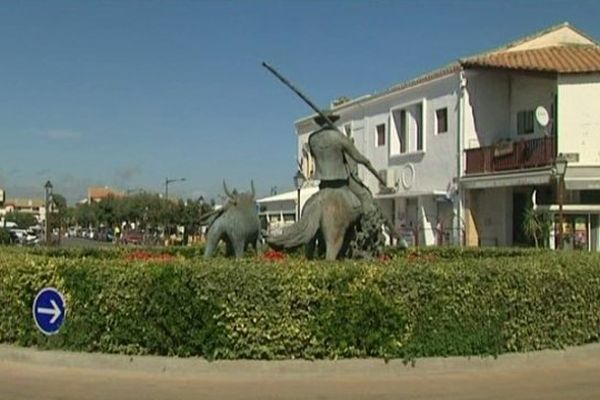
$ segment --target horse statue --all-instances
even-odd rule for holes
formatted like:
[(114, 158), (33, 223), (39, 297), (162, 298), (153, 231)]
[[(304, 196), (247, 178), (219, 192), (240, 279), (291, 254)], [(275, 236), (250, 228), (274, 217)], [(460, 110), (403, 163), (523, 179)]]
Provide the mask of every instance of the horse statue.
[(326, 259), (331, 260), (338, 258), (343, 247), (348, 229), (357, 222), (361, 215), (361, 207), (358, 199), (348, 188), (325, 188), (316, 193), (306, 202), (301, 219), (295, 224), (284, 229), (281, 235), (267, 238), (267, 243), (274, 248), (293, 248), (306, 244), (307, 257), (311, 258), (318, 237), (323, 239), (326, 251)]

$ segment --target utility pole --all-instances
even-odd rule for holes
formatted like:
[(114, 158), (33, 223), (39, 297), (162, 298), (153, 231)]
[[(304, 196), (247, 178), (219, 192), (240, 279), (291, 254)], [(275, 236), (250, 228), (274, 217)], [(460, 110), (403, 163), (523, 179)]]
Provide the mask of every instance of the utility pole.
[(177, 182), (182, 182), (186, 180), (186, 178), (179, 178), (173, 179), (165, 178), (165, 199), (168, 200), (168, 187), (170, 183)]
[(50, 208), (52, 192), (53, 186), (49, 180), (44, 184), (45, 192), (45, 236), (46, 246), (50, 246), (51, 242), (51, 237), (50, 214)]

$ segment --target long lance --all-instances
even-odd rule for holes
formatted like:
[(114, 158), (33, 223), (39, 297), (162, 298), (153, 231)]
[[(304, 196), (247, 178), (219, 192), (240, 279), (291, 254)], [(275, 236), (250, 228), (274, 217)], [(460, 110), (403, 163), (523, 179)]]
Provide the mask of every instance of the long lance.
[[(268, 70), (293, 91), (322, 118), (332, 127), (337, 130), (341, 132), (325, 114), (309, 99), (298, 89), (290, 82), (284, 77), (273, 67), (267, 63), (263, 61), (261, 65)], [(387, 217), (383, 216), (386, 224), (390, 230), (391, 235), (397, 238), (401, 237), (394, 231), (393, 226)], [(376, 177), (385, 187), (386, 185), (378, 174), (375, 174)]]
[[(263, 61), (262, 65), (299, 96), (303, 100), (322, 118), (334, 129), (343, 134), (339, 128), (335, 125), (333, 123), (328, 116), (324, 113), (309, 99), (298, 89), (290, 82), (271, 66)], [(373, 174), (383, 186), (387, 185), (373, 168), (372, 166), (366, 166)]]
[(309, 99), (298, 89), (270, 65), (263, 61), (261, 65), (268, 70), (293, 91), (322, 118), (330, 125), (335, 128), (335, 126), (331, 120)]

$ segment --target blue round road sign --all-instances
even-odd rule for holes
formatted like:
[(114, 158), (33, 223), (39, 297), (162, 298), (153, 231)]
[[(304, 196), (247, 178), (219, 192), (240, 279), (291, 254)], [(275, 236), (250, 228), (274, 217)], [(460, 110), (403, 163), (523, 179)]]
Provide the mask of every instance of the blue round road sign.
[(64, 299), (62, 295), (57, 289), (49, 287), (41, 290), (37, 295), (33, 303), (33, 315), (36, 325), (41, 332), (47, 335), (57, 334), (64, 321), (66, 309)]

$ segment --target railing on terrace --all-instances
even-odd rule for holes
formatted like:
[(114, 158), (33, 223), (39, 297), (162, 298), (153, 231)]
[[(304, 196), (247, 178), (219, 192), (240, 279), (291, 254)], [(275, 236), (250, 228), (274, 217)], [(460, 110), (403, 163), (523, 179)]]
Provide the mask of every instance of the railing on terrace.
[(539, 167), (552, 164), (555, 154), (555, 136), (547, 137), (529, 140), (523, 140), (479, 148), (465, 150), (466, 156), (466, 174), (486, 173)]

